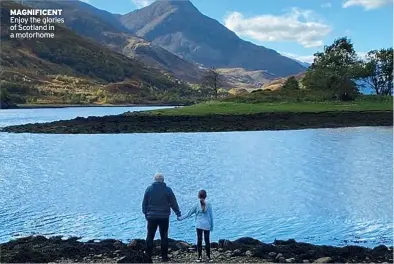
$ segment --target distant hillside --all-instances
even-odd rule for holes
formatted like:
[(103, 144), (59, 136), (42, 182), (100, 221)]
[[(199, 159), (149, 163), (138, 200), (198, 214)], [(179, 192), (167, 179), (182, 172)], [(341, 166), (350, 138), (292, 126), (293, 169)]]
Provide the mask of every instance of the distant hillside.
[(179, 79), (190, 82), (198, 82), (201, 77), (201, 71), (197, 65), (186, 61), (162, 48), (151, 43), (133, 34), (126, 28), (122, 25), (118, 19), (119, 15), (115, 15), (103, 10), (98, 9), (86, 3), (75, 0), (63, 1), (50, 1), (24, 1), (28, 5), (41, 8), (59, 8), (63, 9), (63, 17), (65, 17), (65, 25), (72, 30), (82, 36), (90, 38), (101, 44), (109, 46), (113, 50), (132, 58), (137, 59), (145, 64), (155, 68), (169, 73)]
[(2, 54), (0, 61), (2, 68), (2, 87), (8, 88), (9, 91), (21, 94), (33, 94), (39, 97), (44, 95), (56, 97), (69, 96), (77, 94), (87, 96), (102, 93), (107, 96), (106, 90), (108, 83), (122, 83), (123, 93), (134, 93), (139, 90), (151, 89), (164, 90), (172, 89), (179, 86), (178, 81), (172, 77), (164, 75), (156, 70), (145, 66), (140, 62), (113, 51), (90, 40), (84, 38), (64, 27), (57, 25), (56, 35), (55, 39), (9, 39), (9, 9), (24, 8), (18, 4), (10, 2), (1, 2), (1, 48)]
[(243, 88), (247, 89), (260, 88), (265, 84), (277, 78), (278, 77), (263, 70), (248, 71), (242, 68), (221, 68), (216, 70), (225, 78), (226, 82), (226, 86), (229, 88)]
[(201, 64), (207, 67), (214, 66), (218, 68), (243, 68), (247, 70), (264, 70), (279, 77), (295, 74), (305, 71), (305, 67), (291, 59), (284, 56), (273, 50), (247, 42), (241, 39), (235, 34), (217, 21), (202, 14), (196, 9), (190, 1), (164, 0), (159, 0), (148, 6), (119, 17), (122, 24), (137, 35), (189, 61)]
[[(280, 89), (284, 83), (285, 83), (288, 78), (289, 77), (284, 77), (286, 78), (279, 78), (266, 83), (266, 84), (263, 85), (262, 89), (265, 90), (269, 90), (274, 91)], [(301, 79), (305, 76), (305, 73), (301, 73), (301, 74), (294, 75), (296, 79), (300, 82), (300, 86), (302, 87)]]

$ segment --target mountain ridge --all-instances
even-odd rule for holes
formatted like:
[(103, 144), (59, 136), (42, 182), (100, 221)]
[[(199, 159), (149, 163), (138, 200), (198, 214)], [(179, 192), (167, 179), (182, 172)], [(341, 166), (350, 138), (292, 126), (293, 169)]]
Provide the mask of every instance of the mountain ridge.
[(204, 15), (189, 1), (181, 1), (166, 0), (162, 1), (157, 1), (146, 7), (130, 12), (118, 18), (125, 27), (138, 36), (143, 38), (189, 61), (201, 64), (207, 67), (213, 66), (219, 68), (243, 68), (246, 70), (265, 70), (278, 76), (283, 77), (305, 71), (305, 67), (273, 50), (241, 39), (234, 33), (216, 20)]

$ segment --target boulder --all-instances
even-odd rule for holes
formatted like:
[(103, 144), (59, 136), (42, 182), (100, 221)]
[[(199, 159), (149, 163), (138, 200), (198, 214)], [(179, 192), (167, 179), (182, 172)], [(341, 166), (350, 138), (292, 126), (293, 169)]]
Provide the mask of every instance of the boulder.
[(332, 259), (329, 257), (324, 257), (320, 258), (314, 261), (313, 263), (328, 263), (332, 262)]
[(273, 244), (278, 245), (288, 245), (297, 243), (294, 239), (282, 240), (276, 240), (276, 238)]
[(190, 246), (188, 243), (184, 242), (178, 242), (177, 244), (176, 242), (176, 247), (180, 250), (187, 250)]
[(237, 249), (233, 251), (231, 255), (233, 257), (242, 256), (243, 255), (241, 250), (239, 249)]
[(270, 252), (269, 254), (268, 252), (268, 257), (272, 259), (275, 259), (277, 255), (277, 253), (275, 252)]
[(262, 242), (256, 239), (248, 237), (245, 237), (238, 239), (234, 241), (235, 244), (250, 245), (258, 245), (262, 244)]
[(295, 263), (296, 262), (295, 258), (288, 258), (290, 259), (286, 259), (286, 263)]

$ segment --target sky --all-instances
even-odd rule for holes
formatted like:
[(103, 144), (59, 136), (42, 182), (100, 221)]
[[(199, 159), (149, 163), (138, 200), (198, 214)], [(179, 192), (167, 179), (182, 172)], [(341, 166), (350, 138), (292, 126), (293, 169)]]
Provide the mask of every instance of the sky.
[[(190, 0), (200, 12), (216, 20), (237, 34), (240, 38), (275, 50), (284, 55), (309, 63), (313, 61), (313, 54), (324, 49), (324, 45), (331, 45), (336, 38), (347, 36), (351, 39), (357, 52), (362, 56), (370, 50), (393, 47), (393, 0)], [(154, 0), (83, 0), (98, 8), (106, 10), (112, 13), (124, 14), (151, 4)]]

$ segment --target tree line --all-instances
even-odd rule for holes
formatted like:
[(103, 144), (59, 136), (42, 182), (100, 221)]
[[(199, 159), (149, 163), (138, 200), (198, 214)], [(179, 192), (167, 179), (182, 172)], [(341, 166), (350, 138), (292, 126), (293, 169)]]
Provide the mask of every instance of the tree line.
[(335, 40), (333, 44), (324, 47), (324, 52), (319, 52), (314, 54), (314, 60), (312, 64), (308, 69), (302, 81), (304, 88), (325, 91), (330, 91), (335, 99), (348, 100), (352, 100), (359, 91), (359, 87), (371, 87), (377, 95), (392, 95), (393, 91), (393, 48), (374, 50), (368, 52), (365, 58), (360, 58), (355, 51), (353, 44), (346, 36)]

